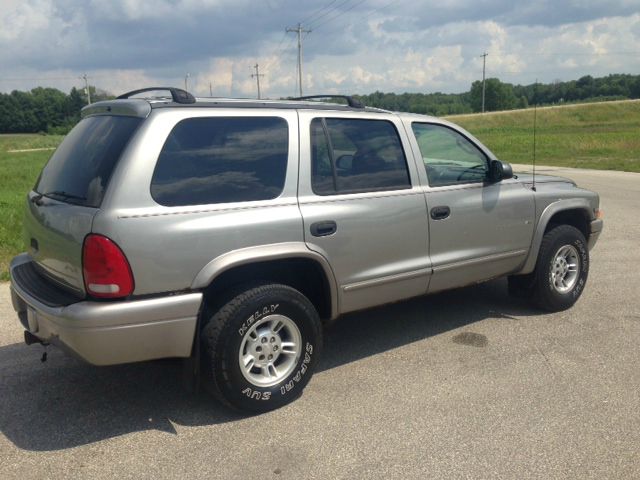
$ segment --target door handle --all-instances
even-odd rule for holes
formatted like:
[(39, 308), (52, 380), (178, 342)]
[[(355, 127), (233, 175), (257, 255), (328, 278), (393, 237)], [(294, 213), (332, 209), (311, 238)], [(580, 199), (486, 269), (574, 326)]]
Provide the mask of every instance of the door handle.
[(451, 212), (449, 207), (447, 206), (435, 206), (437, 207), (433, 207), (430, 211), (430, 215), (432, 219), (436, 220), (440, 220), (448, 218)]
[(319, 237), (326, 236), (334, 234), (337, 230), (337, 225), (335, 221), (322, 221), (311, 224), (310, 231), (313, 236)]

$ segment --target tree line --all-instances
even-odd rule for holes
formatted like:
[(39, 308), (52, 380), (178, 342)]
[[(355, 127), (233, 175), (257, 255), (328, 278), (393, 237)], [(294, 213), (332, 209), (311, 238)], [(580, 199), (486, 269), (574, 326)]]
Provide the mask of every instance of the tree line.
[[(503, 82), (496, 78), (485, 79), (485, 111), (509, 110), (531, 106), (607, 100), (640, 98), (640, 75), (612, 74), (605, 77), (595, 78), (589, 75), (567, 82), (556, 81), (548, 84), (536, 83), (528, 85), (515, 85)], [(8, 94), (0, 93), (0, 133), (65, 133), (79, 120), (81, 108), (87, 104), (86, 91), (74, 88), (67, 95), (58, 89), (38, 87), (28, 92), (14, 91)], [(468, 92), (455, 94), (435, 93), (384, 93), (379, 91), (366, 95), (355, 95), (366, 105), (396, 111), (401, 111), (439, 116), (478, 112), (482, 111), (482, 81), (475, 81)], [(96, 101), (115, 98), (107, 92), (90, 86), (91, 100)]]
[[(525, 108), (529, 106), (623, 99), (633, 99), (640, 98), (640, 75), (612, 74), (605, 77), (595, 78), (589, 75), (567, 82), (556, 81), (548, 84), (538, 83), (527, 85), (515, 85), (503, 82), (496, 78), (485, 79), (485, 111), (493, 111)], [(433, 115), (438, 116), (478, 112), (482, 112), (482, 81), (474, 81), (469, 92), (455, 94), (433, 93), (428, 94), (416, 93), (405, 93), (401, 94), (376, 92), (372, 94), (356, 96), (366, 105), (390, 110)]]
[[(0, 133), (40, 133), (65, 134), (79, 121), (81, 108), (87, 105), (86, 91), (72, 88), (68, 95), (55, 88), (37, 87), (28, 92), (14, 91), (8, 94), (0, 93)], [(115, 97), (90, 85), (90, 94), (93, 102)]]

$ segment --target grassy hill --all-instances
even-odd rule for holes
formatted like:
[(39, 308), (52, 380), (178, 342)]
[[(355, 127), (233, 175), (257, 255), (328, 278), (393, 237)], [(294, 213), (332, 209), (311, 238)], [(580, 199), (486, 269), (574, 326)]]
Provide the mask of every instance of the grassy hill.
[[(537, 164), (583, 168), (604, 169), (640, 172), (640, 100), (572, 105), (556, 107), (544, 107), (537, 110), (536, 148)], [(451, 116), (446, 118), (468, 130), (485, 144), (502, 160), (515, 163), (530, 163), (532, 159), (534, 109), (525, 110)]]

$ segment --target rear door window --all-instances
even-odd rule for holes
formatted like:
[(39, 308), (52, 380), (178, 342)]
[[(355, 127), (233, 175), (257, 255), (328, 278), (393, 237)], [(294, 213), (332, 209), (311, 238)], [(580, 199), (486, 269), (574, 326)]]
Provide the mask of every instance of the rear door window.
[(176, 125), (168, 136), (158, 159), (152, 179), (151, 194), (155, 201), (164, 206), (179, 206), (252, 201), (274, 199), (282, 193), (284, 187), (288, 157), (288, 123), (281, 117), (202, 117), (183, 120)]
[(110, 178), (123, 150), (141, 122), (142, 118), (119, 116), (93, 116), (81, 120), (64, 139), (45, 166), (35, 186), (35, 192), (69, 203), (96, 208), (100, 206)]
[(321, 195), (404, 189), (411, 188), (411, 184), (404, 151), (397, 130), (391, 122), (384, 120), (352, 119), (347, 118), (316, 118), (311, 122), (312, 172), (312, 186), (315, 193)]

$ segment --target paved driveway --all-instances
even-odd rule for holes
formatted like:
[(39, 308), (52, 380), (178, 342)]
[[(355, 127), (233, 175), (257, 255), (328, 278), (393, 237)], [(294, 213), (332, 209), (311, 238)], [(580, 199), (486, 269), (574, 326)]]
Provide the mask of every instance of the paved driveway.
[(177, 478), (264, 479), (439, 478), (639, 478), (640, 469), (640, 174), (561, 169), (557, 172), (601, 193), (606, 228), (593, 254), (589, 284), (580, 302), (571, 311), (545, 315), (508, 297), (504, 279), (354, 315), (342, 319), (327, 335), (324, 360), (302, 398), (289, 407), (257, 417), (242, 417), (211, 402), (205, 394), (187, 394), (181, 389), (179, 363), (166, 361), (107, 368), (88, 367), (50, 348), (48, 362), (40, 363), (41, 347), (21, 344), (21, 331), (10, 307), (7, 284), (0, 286), (0, 479), (49, 478)]

